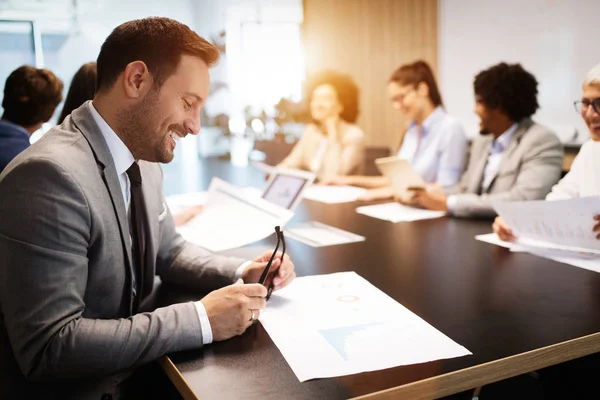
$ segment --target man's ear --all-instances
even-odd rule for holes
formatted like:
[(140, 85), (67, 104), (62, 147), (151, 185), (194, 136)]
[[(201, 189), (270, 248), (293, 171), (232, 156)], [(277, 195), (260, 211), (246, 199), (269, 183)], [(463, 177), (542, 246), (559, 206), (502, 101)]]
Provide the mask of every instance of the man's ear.
[(127, 65), (123, 73), (123, 80), (124, 90), (128, 97), (136, 99), (144, 96), (147, 91), (152, 87), (153, 81), (152, 77), (146, 65), (143, 61), (134, 61)]

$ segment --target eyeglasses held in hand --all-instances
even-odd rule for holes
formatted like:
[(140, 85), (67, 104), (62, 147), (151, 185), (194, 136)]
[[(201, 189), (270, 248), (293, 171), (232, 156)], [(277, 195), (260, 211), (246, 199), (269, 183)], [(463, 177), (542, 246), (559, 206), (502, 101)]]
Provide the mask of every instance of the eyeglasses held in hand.
[(600, 114), (600, 98), (596, 98), (592, 100), (587, 100), (587, 99), (575, 101), (574, 104), (576, 111), (579, 113), (585, 112), (591, 105), (593, 109), (597, 114)]
[(281, 242), (282, 246), (282, 251), (280, 263), (278, 268), (273, 272), (271, 281), (268, 287), (268, 292), (265, 300), (269, 300), (270, 297), (274, 288), (273, 281), (274, 277), (277, 275), (278, 271), (282, 264), (284, 259), (286, 249), (284, 236), (282, 231), (279, 226), (275, 226), (275, 232), (277, 236), (277, 243), (275, 248), (271, 256), (260, 277), (258, 283), (264, 285), (266, 281), (268, 275), (272, 264), (275, 258)]

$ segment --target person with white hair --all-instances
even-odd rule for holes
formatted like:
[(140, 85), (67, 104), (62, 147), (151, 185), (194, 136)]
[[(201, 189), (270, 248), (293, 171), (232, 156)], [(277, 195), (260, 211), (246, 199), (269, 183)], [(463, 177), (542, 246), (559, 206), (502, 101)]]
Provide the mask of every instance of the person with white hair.
[[(583, 83), (583, 91), (581, 99), (574, 102), (576, 111), (580, 113), (590, 132), (590, 140), (583, 144), (571, 167), (569, 173), (553, 187), (550, 193), (546, 196), (546, 200), (561, 200), (592, 196), (600, 196), (600, 64), (597, 64), (586, 76)], [(511, 241), (516, 239), (514, 234), (501, 218), (497, 217), (493, 224), (494, 231), (502, 240)], [(593, 230), (597, 235), (600, 240), (600, 215), (594, 216), (595, 222)]]

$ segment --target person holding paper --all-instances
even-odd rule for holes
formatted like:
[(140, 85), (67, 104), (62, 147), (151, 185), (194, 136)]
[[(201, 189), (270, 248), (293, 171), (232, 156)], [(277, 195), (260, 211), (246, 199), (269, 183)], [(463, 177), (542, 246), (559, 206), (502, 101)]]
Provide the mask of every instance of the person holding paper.
[[(93, 100), (83, 104), (13, 161), (0, 175), (0, 366), (0, 399), (40, 398), (83, 399), (161, 398), (160, 393), (153, 392), (153, 378), (140, 376), (146, 369), (132, 375), (132, 371), (168, 353), (195, 348), (242, 334), (257, 319), (266, 302), (267, 288), (257, 283), (273, 252), (268, 252), (251, 261), (217, 255), (184, 241), (175, 231), (173, 219), (164, 201), (160, 163), (171, 162), (179, 138), (200, 132), (200, 111), (208, 94), (210, 82), (209, 67), (218, 61), (219, 51), (185, 25), (167, 18), (149, 18), (122, 23), (109, 35), (102, 46), (97, 60), (98, 90)], [(155, 274), (164, 281), (185, 285), (210, 294), (197, 301), (172, 305), (143, 313), (144, 301), (152, 294)], [(276, 290), (285, 286), (295, 277), (293, 262), (277, 253), (271, 267), (279, 273), (270, 279)]]
[[(467, 152), (467, 138), (460, 122), (444, 110), (441, 94), (430, 66), (423, 61), (416, 62), (400, 66), (389, 79), (388, 91), (393, 107), (400, 112), (405, 119), (409, 121), (408, 128), (399, 140), (400, 144), (397, 153), (398, 157), (409, 161), (425, 182), (434, 183), (442, 187), (451, 187), (459, 181), (464, 168)], [(330, 184), (359, 186), (371, 189), (361, 198), (365, 200), (391, 198), (394, 193), (387, 177), (348, 176), (344, 177), (337, 176), (324, 182)]]
[(519, 64), (501, 63), (477, 74), (474, 83), (474, 89), (476, 102), (475, 111), (480, 119), (480, 136), (473, 141), (468, 166), (458, 185), (449, 189), (441, 190), (437, 187), (415, 188), (410, 203), (431, 210), (445, 211), (452, 215), (460, 217), (490, 217), (496, 215), (491, 203), (494, 200), (514, 201), (543, 199), (560, 177), (563, 157), (563, 147), (557, 136), (547, 128), (534, 122), (531, 117), (539, 107), (537, 99), (537, 80)]
[[(551, 192), (546, 196), (546, 200), (562, 200), (592, 196), (600, 196), (600, 63), (587, 74), (584, 80), (582, 98), (575, 102), (575, 107), (582, 117), (590, 132), (590, 140), (583, 144), (571, 167), (569, 173), (553, 187)], [(511, 241), (515, 239), (512, 231), (500, 217), (496, 217), (493, 226), (493, 230), (502, 240)], [(593, 230), (598, 233), (596, 238), (600, 239), (600, 216), (596, 216)]]
[(331, 71), (325, 71), (312, 78), (309, 84), (309, 97), (308, 101), (313, 122), (307, 125), (303, 135), (291, 152), (277, 167), (306, 170), (314, 172), (320, 180), (339, 175), (355, 174), (362, 171), (364, 160), (364, 133), (355, 123), (358, 116), (358, 89), (350, 76)]

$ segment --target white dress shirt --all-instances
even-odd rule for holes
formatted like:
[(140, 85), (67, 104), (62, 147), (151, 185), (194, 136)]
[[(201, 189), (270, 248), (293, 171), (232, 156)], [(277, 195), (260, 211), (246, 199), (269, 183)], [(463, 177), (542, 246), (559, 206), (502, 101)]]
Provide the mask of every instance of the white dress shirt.
[(511, 141), (512, 137), (519, 124), (515, 123), (501, 135), (492, 142), (488, 156), (488, 159), (484, 170), (484, 174), (481, 185), (481, 193), (485, 193), (487, 191), (498, 172), (502, 158)]
[[(515, 123), (497, 138), (493, 140), (488, 156), (481, 185), (481, 193), (485, 193), (489, 188), (495, 176), (497, 175), (504, 153), (508, 147), (513, 136), (519, 124)], [(453, 214), (456, 204), (458, 195), (449, 195), (446, 201), (446, 204), (449, 212)]]
[(578, 154), (575, 158), (567, 175), (557, 183), (546, 197), (546, 200), (562, 200), (582, 197), (595, 196), (600, 196), (600, 142), (596, 142), (590, 139), (583, 144)]
[[(88, 106), (93, 118), (100, 130), (107, 144), (112, 157), (120, 184), (126, 211), (129, 210), (130, 200), (130, 183), (129, 178), (126, 172), (135, 161), (131, 152), (114, 131), (97, 111), (90, 100)], [(201, 301), (194, 302), (202, 331), (203, 344), (208, 344), (212, 342), (213, 338), (211, 326), (204, 306)], [(251, 261), (246, 261), (240, 265), (236, 271), (235, 276), (235, 280), (241, 277), (244, 271), (251, 263)], [(135, 270), (132, 279), (133, 290), (135, 295), (136, 281)]]
[[(447, 113), (439, 105), (424, 121), (421, 128), (415, 123), (411, 123), (404, 137), (401, 148), (398, 153), (398, 157), (408, 160), (426, 183), (436, 183), (445, 187), (453, 186), (459, 181), (464, 168), (467, 151), (467, 139), (462, 126), (458, 120)], [(421, 135), (418, 129), (422, 130)]]

